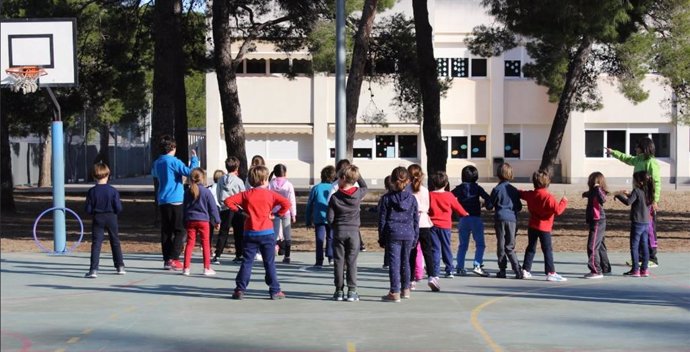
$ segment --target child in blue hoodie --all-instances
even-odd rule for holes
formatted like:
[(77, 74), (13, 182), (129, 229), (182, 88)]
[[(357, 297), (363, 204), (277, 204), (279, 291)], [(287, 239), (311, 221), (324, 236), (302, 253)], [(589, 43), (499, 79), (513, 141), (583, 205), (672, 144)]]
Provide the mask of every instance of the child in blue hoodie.
[(332, 264), (333, 252), (332, 244), (333, 238), (330, 226), (327, 220), (328, 201), (333, 182), (336, 176), (336, 171), (334, 166), (328, 165), (321, 170), (321, 183), (313, 186), (310, 192), (305, 211), (306, 221), (306, 227), (314, 226), (315, 231), (316, 251), (316, 258), (315, 267), (322, 267), (324, 259), (324, 241), (325, 243), (325, 255), (328, 259), (328, 263)]
[(469, 245), (469, 237), (471, 232), (476, 246), (473, 264), (473, 272), (477, 275), (484, 277), (490, 276), (483, 269), (483, 257), (485, 248), (484, 233), (484, 226), (480, 215), (481, 207), (480, 197), (484, 200), (487, 205), (487, 210), (492, 208), (489, 195), (483, 188), (477, 184), (478, 176), (478, 171), (475, 166), (470, 165), (463, 168), (461, 173), (462, 183), (455, 188), (452, 192), (469, 215), (460, 219), (458, 226), (460, 240), (457, 253), (457, 274), (461, 276), (466, 276), (466, 270), (464, 264)]
[(390, 191), (381, 198), (378, 211), (379, 215), (378, 226), (379, 242), (385, 242), (390, 262), (389, 268), (390, 290), (388, 294), (382, 297), (382, 301), (395, 302), (400, 302), (401, 298), (410, 298), (410, 263), (409, 259), (412, 249), (416, 247), (416, 243), (419, 237), (419, 221), (417, 200), (407, 187), (410, 181), (407, 169), (403, 167), (396, 167), (390, 177)]

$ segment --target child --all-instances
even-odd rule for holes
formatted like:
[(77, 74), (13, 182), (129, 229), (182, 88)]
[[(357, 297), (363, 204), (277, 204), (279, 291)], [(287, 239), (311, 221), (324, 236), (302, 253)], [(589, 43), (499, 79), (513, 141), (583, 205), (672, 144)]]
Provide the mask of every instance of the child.
[[(351, 165), (350, 161), (347, 159), (342, 159), (337, 162), (335, 167), (336, 171), (337, 175), (342, 169)], [(332, 188), (330, 192), (329, 199), (332, 195), (338, 191), (339, 186), (339, 180), (334, 180), (336, 181), (332, 184)], [(362, 238), (361, 232), (358, 234), (360, 246), (360, 251), (366, 252), (365, 244)], [(353, 187), (359, 187), (359, 183), (355, 183)]]
[(253, 188), (227, 198), (224, 202), (231, 211), (236, 212), (243, 210), (247, 215), (244, 227), (244, 236), (243, 261), (236, 277), (236, 286), (232, 298), (238, 300), (242, 299), (249, 283), (251, 276), (252, 267), (256, 253), (261, 251), (265, 272), (265, 281), (269, 287), (269, 295), (272, 300), (282, 299), (286, 296), (280, 289), (275, 266), (275, 235), (271, 217), (274, 207), (279, 206), (278, 216), (283, 216), (289, 211), (290, 205), (289, 200), (274, 192), (268, 190), (268, 179), (269, 173), (267, 168), (263, 166), (255, 166), (248, 171), (248, 179)]
[(455, 197), (451, 193), (447, 191), (448, 183), (448, 178), (445, 172), (441, 171), (437, 171), (431, 175), (430, 180), (432, 190), (429, 194), (430, 198), (429, 216), (433, 225), (430, 231), (433, 244), (434, 265), (433, 272), (433, 276), (429, 277), (428, 284), (432, 291), (439, 291), (440, 289), (438, 278), (440, 270), (441, 255), (446, 266), (445, 270), (447, 279), (454, 277), (452, 272), (453, 266), (452, 262), (451, 241), (452, 215), (455, 213), (463, 217), (469, 215)]
[(551, 233), (555, 215), (560, 215), (565, 211), (567, 204), (567, 198), (564, 196), (558, 204), (553, 196), (549, 193), (547, 189), (550, 183), (550, 175), (545, 171), (541, 170), (533, 173), (532, 180), (535, 190), (531, 191), (519, 191), (520, 198), (526, 200), (530, 216), (528, 227), (528, 243), (523, 262), (523, 274), (524, 278), (531, 278), (531, 268), (536, 250), (537, 240), (540, 242), (544, 257), (546, 281), (563, 282), (568, 279), (556, 273), (553, 256)]
[[(274, 227), (274, 231), (281, 242), (282, 242), (281, 249), (284, 253), (283, 263), (290, 264), (291, 244), (291, 223), (296, 223), (296, 200), (294, 188), (292, 184), (287, 178), (287, 172), (286, 167), (282, 164), (276, 164), (269, 177), (269, 189), (276, 192), (290, 201), (290, 211), (282, 216), (275, 216), (273, 221)], [(275, 208), (274, 212), (278, 210)]]
[[(378, 242), (380, 247), (384, 249), (384, 253), (382, 269), (388, 271), (390, 266), (390, 257), (389, 252), (387, 249), (387, 240), (384, 234), (379, 230), (378, 234), (379, 238)], [(384, 178), (384, 187), (386, 194), (391, 193), (391, 176), (389, 175)], [(381, 197), (376, 208), (380, 216), (380, 208), (384, 197)]]
[(411, 270), (411, 274), (414, 275), (411, 285), (412, 290), (416, 289), (416, 281), (422, 280), (425, 266), (427, 275), (430, 278), (434, 276), (433, 270), (434, 266), (433, 248), (433, 242), (430, 236), (430, 230), (433, 225), (429, 216), (429, 192), (427, 188), (422, 185), (424, 174), (420, 165), (416, 164), (411, 164), (408, 168), (408, 172), (410, 176), (410, 182), (411, 190), (418, 204), (419, 228), (419, 235), (417, 247), (413, 249), (410, 256)]
[(400, 302), (401, 298), (410, 298), (410, 267), (409, 256), (419, 237), (419, 225), (417, 200), (407, 188), (409, 181), (409, 173), (405, 167), (396, 167), (390, 177), (390, 191), (382, 197), (378, 207), (379, 217), (378, 224), (379, 242), (385, 242), (387, 252), (389, 256), (389, 269), (390, 289), (387, 295), (381, 297), (383, 301), (394, 302)]
[(507, 163), (503, 163), (498, 167), (497, 172), (499, 182), (494, 188), (491, 193), (489, 202), (495, 210), (494, 217), (494, 223), (497, 239), (497, 261), (499, 268), (496, 278), (506, 278), (506, 273), (507, 263), (509, 260), (516, 279), (522, 279), (523, 277), (518, 258), (515, 252), (515, 244), (517, 228), (517, 214), (521, 211), (522, 207), (518, 190), (508, 182), (513, 179), (513, 174), (511, 165)]
[(162, 252), (164, 263), (164, 269), (171, 270), (182, 270), (183, 266), (179, 259), (182, 252), (185, 240), (185, 229), (183, 219), (183, 202), (184, 192), (182, 178), (188, 176), (193, 168), (199, 167), (199, 162), (195, 150), (191, 149), (191, 164), (189, 168), (175, 157), (176, 149), (176, 142), (174, 138), (168, 135), (163, 135), (159, 142), (160, 157), (153, 162), (151, 173), (158, 184), (157, 193), (157, 200), (161, 216), (161, 236)]
[(459, 236), (459, 242), (457, 254), (457, 274), (461, 276), (466, 276), (465, 262), (465, 258), (469, 245), (469, 237), (471, 232), (476, 245), (473, 265), (473, 274), (488, 278), (489, 274), (483, 270), (483, 257), (485, 248), (484, 233), (484, 226), (480, 216), (481, 206), (480, 197), (484, 200), (489, 210), (492, 209), (489, 195), (477, 182), (479, 176), (477, 168), (471, 165), (463, 167), (461, 172), (462, 184), (458, 185), (452, 192), (463, 207), (470, 215), (462, 218), (461, 218), (458, 224)]
[(344, 272), (347, 271), (347, 284), (348, 288), (347, 301), (352, 302), (360, 300), (357, 291), (357, 261), (360, 245), (359, 229), (360, 225), (360, 204), (367, 191), (367, 185), (360, 175), (359, 170), (355, 165), (349, 165), (342, 168), (338, 173), (338, 190), (330, 198), (328, 207), (327, 220), (331, 225), (334, 232), (334, 281), (336, 288), (333, 299), (339, 301), (344, 301)]
[[(648, 237), (647, 234), (650, 217), (648, 208), (653, 200), (654, 190), (654, 182), (646, 171), (638, 171), (633, 174), (634, 187), (632, 192), (622, 191), (616, 192), (615, 198), (626, 205), (631, 206), (630, 218), (631, 222), (630, 243), (630, 248), (632, 260), (632, 269), (623, 275), (635, 277), (648, 277), (649, 273), (648, 269), (649, 257)], [(639, 266), (640, 258), (640, 251), (642, 252), (641, 267)]]
[(588, 182), (589, 191), (582, 193), (583, 198), (587, 198), (586, 219), (589, 229), (587, 245), (588, 265), (590, 272), (584, 276), (587, 279), (598, 279), (603, 278), (603, 274), (611, 271), (606, 248), (604, 243), (606, 224), (606, 219), (603, 205), (606, 201), (606, 196), (608, 192), (604, 175), (600, 172), (594, 172), (589, 175)]
[[(254, 155), (251, 160), (251, 162), (249, 166), (249, 168), (256, 166), (266, 166), (264, 158), (260, 155)], [(252, 188), (252, 186), (250, 185), (248, 177), (245, 181), (245, 187), (247, 190)]]
[(654, 191), (653, 196), (649, 201), (650, 205), (649, 209), (650, 217), (648, 232), (650, 252), (650, 267), (658, 267), (657, 249), (656, 220), (656, 214), (661, 192), (661, 182), (659, 165), (655, 157), (655, 146), (653, 140), (648, 137), (644, 137), (637, 141), (635, 149), (637, 155), (633, 156), (606, 147), (607, 154), (625, 163), (634, 167), (633, 172), (646, 171), (654, 184)]
[(220, 258), (227, 243), (230, 227), (232, 226), (234, 240), (235, 256), (234, 263), (241, 263), (243, 250), (243, 237), (244, 217), (231, 211), (224, 203), (225, 199), (246, 190), (244, 183), (238, 176), (240, 165), (240, 160), (232, 155), (226, 159), (225, 164), (227, 173), (221, 180), (217, 190), (218, 198), (221, 204), (220, 213), (221, 222), (219, 234), (215, 248), (215, 253), (211, 263), (213, 264), (220, 265)]
[(125, 275), (126, 273), (118, 233), (118, 222), (117, 215), (123, 210), (118, 191), (107, 183), (109, 177), (110, 171), (107, 165), (103, 163), (98, 163), (93, 166), (92, 175), (98, 181), (95, 186), (88, 190), (85, 203), (85, 211), (93, 216), (92, 227), (92, 242), (89, 272), (84, 276), (87, 278), (97, 278), (101, 248), (104, 237), (104, 230), (107, 229), (113, 258), (114, 266), (118, 275)]
[[(220, 210), (221, 206), (218, 193), (219, 181), (220, 183), (225, 174), (224, 170), (215, 170), (213, 176), (213, 184), (207, 187), (211, 191), (218, 210)], [(210, 227), (209, 239), (209, 243), (213, 243), (214, 228)]]
[(333, 238), (330, 226), (327, 219), (328, 198), (332, 187), (331, 183), (335, 180), (335, 167), (330, 165), (325, 167), (321, 170), (321, 183), (313, 186), (310, 192), (305, 211), (306, 221), (306, 226), (310, 228), (313, 224), (315, 230), (316, 252), (316, 258), (315, 267), (322, 267), (324, 259), (324, 241), (326, 246), (325, 255), (328, 259), (328, 263), (332, 264), (333, 252), (332, 242)]
[(217, 230), (220, 226), (220, 222), (219, 213), (212, 192), (203, 186), (207, 177), (203, 169), (195, 168), (192, 172), (189, 179), (190, 188), (185, 192), (184, 203), (184, 217), (186, 225), (187, 235), (187, 241), (185, 250), (183, 275), (190, 276), (191, 256), (195, 246), (196, 235), (200, 233), (203, 254), (204, 276), (211, 276), (217, 273), (210, 267), (210, 251), (209, 228), (209, 221)]

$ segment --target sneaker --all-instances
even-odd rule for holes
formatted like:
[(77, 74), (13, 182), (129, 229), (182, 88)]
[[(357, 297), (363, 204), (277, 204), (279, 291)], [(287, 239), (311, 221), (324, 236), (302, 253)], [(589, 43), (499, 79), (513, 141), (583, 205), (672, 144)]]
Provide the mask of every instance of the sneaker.
[(404, 299), (410, 299), (411, 297), (411, 289), (403, 289), (401, 293), (401, 298)]
[(328, 263), (329, 267), (331, 265), (333, 265), (333, 260), (332, 258), (328, 258)]
[(473, 269), (473, 273), (482, 277), (489, 277), (490, 274), (484, 271), (481, 266), (475, 266)]
[(209, 268), (204, 269), (204, 271), (203, 275), (206, 276), (212, 276), (216, 275), (216, 271), (213, 269), (209, 267)]
[(189, 268), (185, 268), (184, 270), (183, 268), (182, 275), (186, 276), (190, 276), (190, 270)]
[(648, 263), (648, 267), (651, 268), (655, 268), (659, 266), (658, 263), (651, 260)]
[(211, 262), (210, 263), (214, 265), (219, 265), (221, 264), (218, 258), (219, 257), (214, 256), (211, 260)]
[(528, 270), (522, 269), (522, 275), (524, 279), (528, 279), (532, 277), (532, 275)]
[(381, 300), (387, 302), (401, 302), (400, 293), (396, 293), (390, 292), (386, 295), (381, 297)]
[(640, 276), (643, 277), (649, 277), (650, 275), (649, 270), (640, 270)]
[(278, 292), (270, 295), (270, 299), (273, 300), (281, 300), (285, 298), (287, 296), (281, 291)]
[(505, 269), (501, 269), (496, 275), (497, 278), (505, 278), (507, 277), (506, 272), (506, 270)]
[(585, 279), (599, 279), (603, 278), (604, 275), (600, 273), (592, 272), (589, 273), (585, 275), (584, 276)]
[(117, 268), (116, 274), (119, 275), (124, 275), (126, 274), (125, 267), (123, 266), (121, 266)]
[(238, 300), (242, 300), (244, 295), (244, 292), (236, 288), (233, 293), (232, 298), (233, 299)]
[(454, 277), (453, 273), (451, 272), (447, 272), (446, 274), (445, 272), (444, 278), (453, 279)]
[(357, 292), (353, 290), (347, 292), (347, 301), (350, 302), (359, 301), (359, 296)]
[(255, 256), (255, 261), (263, 261), (262, 255), (259, 253), (258, 252)]
[(412, 281), (410, 284), (410, 290), (416, 290), (416, 281)]
[(245, 260), (241, 257), (235, 257), (232, 262), (236, 264), (239, 264), (243, 262)]
[(183, 264), (178, 260), (171, 260), (170, 265), (171, 266), (170, 270), (177, 271), (182, 270), (183, 268)]
[(164, 267), (163, 265), (164, 270), (172, 270), (171, 262), (172, 261), (168, 260), (164, 262)]
[(360, 249), (361, 252), (367, 252), (366, 246), (365, 248), (363, 245)]
[(567, 278), (563, 277), (558, 274), (554, 272), (555, 273), (549, 273), (546, 278), (547, 281), (558, 282), (563, 282), (567, 281)]
[(389, 266), (387, 265), (382, 265), (382, 269), (385, 270), (389, 270)]
[(290, 264), (291, 262), (291, 261), (290, 257), (284, 257), (282, 261), (282, 263), (286, 264)]
[(343, 291), (339, 290), (336, 290), (333, 296), (333, 300), (336, 301), (343, 301), (344, 299), (344, 295)]
[(93, 271), (90, 271), (83, 277), (88, 278), (96, 278), (98, 277), (97, 272), (96, 270), (91, 270)]
[(462, 268), (456, 270), (456, 274), (459, 276), (467, 276), (467, 273), (466, 269)]
[(433, 292), (436, 292), (440, 291), (440, 285), (438, 281), (438, 277), (430, 277), (428, 281), (428, 285)]
[(625, 276), (638, 277), (642, 276), (641, 275), (639, 270), (635, 271), (631, 270), (622, 274)]
[(518, 270), (520, 271), (515, 272), (515, 277), (513, 278), (517, 279), (521, 279), (520, 280), (525, 278), (525, 276), (523, 274), (522, 270)]

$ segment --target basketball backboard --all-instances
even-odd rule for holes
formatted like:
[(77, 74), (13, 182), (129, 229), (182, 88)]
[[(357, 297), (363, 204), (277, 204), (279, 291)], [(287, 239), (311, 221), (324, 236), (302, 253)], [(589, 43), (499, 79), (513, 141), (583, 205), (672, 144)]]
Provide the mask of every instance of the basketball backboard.
[(78, 84), (76, 53), (76, 19), (70, 18), (28, 18), (24, 19), (4, 19), (0, 21), (0, 85), (5, 86), (12, 84), (13, 78), (6, 73), (6, 69), (21, 66), (38, 66), (44, 69), (47, 74), (39, 78), (39, 85), (46, 87), (60, 87), (73, 86)]

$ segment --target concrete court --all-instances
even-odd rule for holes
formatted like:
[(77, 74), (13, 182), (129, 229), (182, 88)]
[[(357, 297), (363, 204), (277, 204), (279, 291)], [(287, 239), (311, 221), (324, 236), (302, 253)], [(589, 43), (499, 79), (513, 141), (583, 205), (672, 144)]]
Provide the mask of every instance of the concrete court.
[[(690, 351), (690, 276), (688, 269), (689, 253), (660, 253), (661, 266), (648, 278), (624, 278), (626, 253), (610, 253), (615, 275), (599, 280), (586, 280), (581, 277), (587, 271), (584, 253), (555, 253), (557, 270), (570, 280), (565, 283), (544, 282), (542, 261), (535, 263), (532, 280), (484, 278), (474, 276), (441, 279), (442, 291), (434, 294), (424, 285), (412, 293), (412, 298), (399, 303), (383, 303), (380, 298), (388, 289), (388, 274), (381, 269), (382, 253), (361, 253), (359, 260), (359, 290), (361, 302), (332, 302), (332, 267), (316, 270), (310, 267), (314, 253), (294, 253), (295, 264), (277, 266), (282, 288), (289, 297), (282, 301), (269, 301), (261, 267), (255, 264), (253, 278), (246, 298), (240, 302), (230, 299), (238, 266), (228, 262), (216, 267), (217, 277), (201, 276), (200, 253), (195, 252), (191, 277), (162, 270), (159, 255), (126, 254), (127, 276), (115, 276), (109, 254), (102, 255), (100, 276), (94, 280), (82, 278), (88, 267), (88, 253), (56, 257), (35, 253), (1, 253), (1, 351), (433, 351)], [(496, 264), (491, 251), (487, 249), (486, 268), (495, 273)]]

